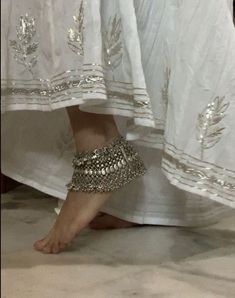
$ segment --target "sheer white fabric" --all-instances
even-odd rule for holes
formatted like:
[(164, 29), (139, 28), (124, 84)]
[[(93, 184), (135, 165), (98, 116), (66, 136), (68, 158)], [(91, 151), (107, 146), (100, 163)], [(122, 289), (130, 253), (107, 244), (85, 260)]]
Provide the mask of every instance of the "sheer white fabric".
[[(146, 214), (153, 209), (150, 201), (156, 203), (156, 211), (152, 218), (165, 218), (165, 222), (180, 224), (179, 214), (187, 214), (187, 220), (182, 216), (182, 222), (188, 222), (190, 217), (195, 219), (194, 211), (186, 212), (189, 206), (195, 206), (195, 214), (202, 218), (203, 214), (224, 212), (224, 207), (207, 201), (208, 199), (234, 207), (235, 195), (235, 160), (234, 156), (235, 136), (235, 103), (235, 34), (231, 12), (231, 1), (216, 0), (139, 0), (65, 1), (35, 1), (23, 0), (16, 3), (4, 0), (2, 12), (2, 111), (16, 111), (3, 114), (3, 172), (14, 178), (60, 198), (64, 198), (65, 186), (71, 175), (70, 164), (74, 147), (65, 112), (59, 108), (79, 104), (82, 110), (94, 113), (114, 114), (122, 135), (137, 145), (149, 167), (149, 173), (138, 183), (138, 193), (133, 193), (132, 186), (125, 187), (125, 199), (123, 192), (116, 194), (119, 199), (118, 208), (114, 200), (110, 201), (109, 211), (121, 209), (116, 213), (133, 215), (137, 203), (141, 201), (140, 218), (151, 218)], [(20, 16), (22, 26), (16, 31)], [(19, 36), (28, 41), (23, 46)], [(160, 173), (160, 167), (169, 182)], [(205, 212), (199, 215), (205, 205)], [(39, 111), (52, 111), (45, 114)]]

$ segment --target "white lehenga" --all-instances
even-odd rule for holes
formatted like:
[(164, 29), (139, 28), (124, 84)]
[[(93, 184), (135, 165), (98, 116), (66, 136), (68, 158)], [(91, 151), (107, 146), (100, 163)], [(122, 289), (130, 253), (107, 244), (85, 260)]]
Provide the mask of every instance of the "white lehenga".
[(64, 200), (66, 191), (65, 185), (72, 175), (71, 162), (74, 146), (65, 110), (66, 106), (79, 105), (82, 110), (94, 113), (113, 114), (122, 135), (135, 144), (141, 153), (149, 170), (146, 175), (116, 193), (103, 210), (118, 217), (141, 223), (181, 225), (191, 225), (209, 222), (228, 209), (222, 205), (235, 207), (235, 160), (234, 156), (235, 136), (234, 132), (235, 126), (235, 34), (230, 6), (233, 1), (217, 0), (130, 0), (54, 1), (50, 0), (36, 1), (23, 0), (16, 2), (4, 0), (2, 11), (2, 111), (16, 111), (3, 114), (2, 137), (2, 171), (8, 176)]

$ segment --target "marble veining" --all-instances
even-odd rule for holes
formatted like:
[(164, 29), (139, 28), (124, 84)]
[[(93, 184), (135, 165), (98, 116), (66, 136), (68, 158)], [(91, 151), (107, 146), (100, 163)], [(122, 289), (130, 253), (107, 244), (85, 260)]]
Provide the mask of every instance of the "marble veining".
[(235, 297), (235, 213), (215, 225), (197, 229), (152, 226), (122, 230), (104, 231), (94, 231), (87, 229), (83, 231), (70, 250), (60, 255), (50, 256), (41, 254), (32, 250), (32, 243), (46, 233), (56, 216), (54, 209), (58, 200), (25, 186), (21, 186), (13, 191), (2, 196), (2, 230), (3, 234), (2, 249), (2, 267), (3, 297), (11, 298), (36, 297), (80, 298), (93, 297), (97, 298), (124, 297), (144, 297), (165, 298), (169, 297), (192, 298), (200, 298)]

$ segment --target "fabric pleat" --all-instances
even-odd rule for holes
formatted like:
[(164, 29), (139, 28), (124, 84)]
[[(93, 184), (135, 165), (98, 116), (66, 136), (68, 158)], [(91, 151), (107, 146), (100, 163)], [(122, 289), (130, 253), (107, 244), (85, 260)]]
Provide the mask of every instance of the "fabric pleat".
[[(194, 202), (204, 198), (205, 204), (210, 200), (231, 207), (235, 207), (235, 160), (234, 156), (235, 138), (234, 130), (235, 126), (235, 33), (231, 8), (232, 1), (216, 0), (127, 0), (80, 0), (76, 1), (48, 0), (38, 1), (23, 0), (16, 2), (4, 0), (2, 4), (2, 64), (3, 160), (3, 172), (18, 180), (59, 197), (64, 197), (63, 193), (69, 174), (69, 158), (74, 150), (72, 136), (64, 109), (70, 106), (79, 105), (81, 110), (94, 113), (115, 115), (115, 120), (122, 135), (141, 149), (144, 159), (149, 155), (148, 150), (160, 158), (160, 163), (153, 160), (154, 166), (162, 171), (171, 185), (188, 195), (192, 195)], [(156, 187), (156, 195), (159, 191), (156, 174), (155, 180), (147, 176)], [(64, 176), (60, 170), (61, 166), (66, 168)], [(51, 178), (44, 177), (46, 168)], [(48, 157), (53, 163), (48, 167)], [(61, 177), (55, 177), (58, 170)], [(143, 188), (147, 182), (143, 180)]]

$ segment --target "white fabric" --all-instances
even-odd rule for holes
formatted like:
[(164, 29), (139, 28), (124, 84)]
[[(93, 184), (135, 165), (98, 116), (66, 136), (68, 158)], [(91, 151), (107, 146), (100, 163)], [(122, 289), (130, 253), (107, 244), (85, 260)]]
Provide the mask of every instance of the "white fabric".
[[(208, 199), (234, 207), (235, 193), (235, 161), (234, 154), (235, 136), (234, 132), (235, 124), (235, 34), (231, 13), (231, 1), (217, 0), (134, 0), (71, 1), (53, 0), (34, 1), (24, 0), (16, 2), (4, 0), (2, 11), (2, 87), (3, 93), (2, 110), (16, 112), (3, 114), (3, 173), (23, 182), (60, 198), (64, 198), (65, 184), (69, 179), (72, 171), (70, 164), (73, 151), (72, 138), (65, 112), (60, 108), (79, 104), (82, 110), (95, 113), (114, 114), (118, 126), (121, 132), (127, 139), (132, 140), (142, 153), (144, 159), (149, 165), (149, 172), (138, 186), (138, 193), (133, 192), (131, 185), (125, 188), (125, 199), (122, 191), (106, 207), (109, 212), (133, 218), (139, 222), (151, 222), (167, 224), (192, 224), (196, 215), (200, 218), (225, 210), (218, 204), (208, 203)], [(35, 52), (37, 62), (31, 70), (14, 60), (14, 50), (10, 45), (10, 40), (18, 41), (16, 31), (20, 16), (27, 14), (35, 18), (36, 33), (32, 42), (39, 42)], [(81, 2), (84, 8), (83, 51), (80, 56), (72, 52), (67, 42), (68, 28), (76, 28), (72, 16), (77, 15)], [(110, 59), (111, 66), (106, 64), (104, 46), (106, 42), (106, 32), (110, 33), (115, 19), (122, 25), (115, 31), (121, 46)], [(169, 181), (168, 183), (160, 172), (160, 166)], [(210, 113), (214, 115), (209, 122), (207, 117)], [(199, 114), (204, 125), (199, 126)], [(25, 56), (29, 62), (33, 55)], [(203, 135), (203, 140), (199, 142), (198, 136)], [(216, 115), (212, 110), (213, 105), (217, 110)], [(38, 111), (52, 111), (44, 114)], [(209, 148), (202, 148), (207, 145), (214, 145)], [(167, 185), (162, 192), (164, 182)], [(155, 202), (155, 209), (150, 202)], [(136, 204), (141, 207), (137, 211)], [(150, 216), (151, 210), (155, 210)]]
[[(17, 112), (17, 117), (15, 117), (15, 112), (7, 113), (3, 116), (2, 135), (2, 144), (3, 142), (2, 158), (3, 162), (2, 167), (3, 172), (14, 179), (55, 197), (65, 200), (66, 194), (66, 189), (65, 184), (70, 180), (72, 173), (71, 162), (73, 157), (74, 145), (67, 116), (64, 110), (49, 113), (51, 114), (40, 112), (27, 112), (23, 111)], [(229, 213), (229, 209), (220, 204), (205, 199), (178, 189), (170, 184), (161, 172), (161, 151), (154, 149), (141, 146), (137, 146), (137, 148), (143, 158), (148, 170), (145, 176), (138, 179), (117, 192), (113, 196), (101, 210), (120, 218), (142, 224), (170, 225), (187, 226), (196, 226), (209, 224), (218, 220)], [(10, 138), (8, 135), (10, 126), (19, 127), (18, 131), (13, 129)], [(52, 127), (60, 127), (56, 130)]]

